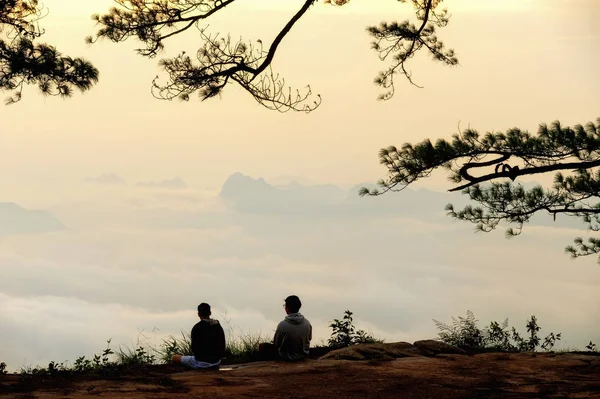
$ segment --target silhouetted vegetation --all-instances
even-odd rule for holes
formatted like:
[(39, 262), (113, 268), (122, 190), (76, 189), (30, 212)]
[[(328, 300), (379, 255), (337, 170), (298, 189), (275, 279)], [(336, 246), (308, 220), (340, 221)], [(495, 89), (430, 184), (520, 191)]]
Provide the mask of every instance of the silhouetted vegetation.
[(111, 347), (111, 338), (107, 342), (107, 346), (100, 354), (96, 354), (90, 358), (83, 356), (78, 357), (72, 365), (67, 362), (50, 362), (47, 368), (38, 366), (21, 368), (19, 372), (21, 374), (34, 376), (67, 377), (73, 375), (90, 375), (113, 376), (139, 371), (151, 365), (157, 364), (153, 349), (138, 342), (134, 348), (124, 348), (120, 347), (116, 352)]
[(164, 363), (167, 363), (171, 361), (172, 356), (179, 354), (180, 355), (192, 355), (191, 340), (190, 333), (188, 333), (181, 331), (181, 337), (169, 336), (168, 338), (164, 339), (157, 351), (159, 360)]
[(92, 359), (87, 359), (84, 355), (77, 358), (73, 365), (73, 370), (77, 372), (83, 372), (105, 368), (113, 364), (109, 359), (110, 355), (115, 354), (110, 347), (111, 340), (109, 339), (107, 342), (107, 347), (102, 353), (94, 355)]
[[(151, 367), (170, 364), (173, 355), (192, 355), (190, 333), (181, 332), (181, 337), (170, 336), (166, 338), (157, 346), (144, 342), (144, 337), (131, 347), (120, 347), (116, 350), (111, 349), (111, 339), (107, 340), (107, 346), (102, 352), (91, 357), (80, 356), (72, 363), (51, 361), (47, 367), (37, 366), (20, 367), (18, 374), (36, 378), (50, 378), (62, 380), (78, 375), (84, 375), (117, 378), (121, 376), (146, 373)], [(561, 340), (561, 334), (550, 333), (542, 339), (539, 335), (541, 329), (534, 315), (526, 322), (527, 335), (523, 336), (513, 327), (509, 327), (508, 318), (501, 323), (493, 321), (486, 328), (480, 328), (474, 315), (470, 310), (465, 317), (452, 318), (452, 322), (448, 324), (434, 320), (441, 341), (471, 353), (488, 352), (513, 352), (536, 351), (540, 348), (547, 352), (552, 351), (556, 343)], [(356, 328), (352, 312), (346, 309), (343, 318), (333, 320), (329, 326), (332, 332), (326, 346), (313, 345), (311, 358), (317, 358), (333, 350), (359, 344), (384, 343), (384, 340), (376, 337), (364, 330)], [(228, 338), (222, 364), (234, 364), (258, 361), (258, 348), (260, 343), (271, 341), (270, 337), (234, 328), (227, 322)], [(586, 347), (588, 352), (597, 352), (597, 345), (591, 342)], [(6, 374), (7, 366), (3, 361), (0, 365), (0, 375)], [(584, 353), (571, 348), (568, 352)], [(181, 366), (175, 369), (185, 370)]]
[[(258, 353), (259, 344), (263, 342), (267, 342), (271, 341), (272, 337), (267, 337), (260, 333), (246, 332), (240, 329), (236, 331), (230, 326), (227, 327), (228, 333), (223, 361), (224, 364), (241, 363), (259, 360)], [(192, 355), (191, 344), (191, 337), (188, 333), (181, 331), (181, 337), (170, 336), (166, 338), (156, 351), (158, 355), (158, 360), (163, 363), (169, 363), (173, 355), (177, 354), (184, 355)]]
[(21, 99), (24, 86), (28, 84), (37, 85), (42, 94), (68, 97), (72, 95), (74, 89), (85, 91), (90, 89), (98, 80), (98, 70), (89, 62), (82, 58), (73, 58), (62, 55), (54, 46), (36, 42), (45, 32), (39, 27), (39, 22), (44, 16), (43, 6), (36, 0), (0, 0), (0, 90), (12, 91), (12, 95), (5, 101), (9, 104), (16, 102)]
[(329, 348), (337, 349), (357, 344), (384, 342), (382, 340), (375, 338), (364, 330), (358, 329), (354, 326), (353, 315), (352, 311), (346, 310), (342, 319), (334, 319), (332, 323), (328, 326), (333, 330), (328, 341)]
[[(271, 42), (234, 40), (228, 35), (210, 31), (204, 24), (216, 13), (224, 9), (237, 0), (115, 0), (116, 5), (105, 14), (93, 16), (100, 27), (94, 37), (88, 37), (90, 44), (103, 37), (117, 43), (136, 37), (144, 46), (136, 51), (144, 57), (153, 58), (164, 48), (166, 40), (195, 27), (199, 33), (199, 49), (193, 57), (183, 53), (174, 58), (161, 60), (160, 65), (168, 75), (167, 82), (161, 84), (155, 79), (152, 85), (153, 93), (157, 98), (187, 100), (194, 92), (203, 100), (214, 97), (221, 93), (228, 83), (237, 83), (259, 103), (267, 108), (284, 112), (289, 110), (310, 112), (321, 104), (321, 96), (313, 96), (309, 85), (303, 92), (286, 87), (285, 80), (272, 70), (271, 65), (277, 51), (283, 40), (317, 0), (305, 0), (295, 13)], [(402, 75), (411, 83), (416, 85), (407, 66), (408, 61), (420, 50), (428, 52), (434, 60), (442, 62), (447, 65), (458, 65), (453, 50), (446, 48), (436, 35), (436, 28), (445, 27), (449, 21), (447, 10), (441, 8), (442, 0), (411, 0), (418, 21), (416, 25), (407, 20), (402, 22), (383, 22), (377, 26), (368, 26), (367, 31), (373, 39), (372, 47), (381, 61), (389, 64), (377, 77), (374, 82), (383, 89), (380, 99), (386, 100), (392, 97), (395, 89), (394, 78), (396, 74)], [(325, 0), (326, 5), (343, 6), (349, 0)]]
[[(592, 232), (600, 231), (600, 172), (597, 168), (600, 164), (600, 118), (595, 122), (565, 128), (557, 121), (549, 125), (541, 124), (536, 135), (517, 128), (508, 129), (506, 133), (492, 132), (481, 135), (475, 130), (469, 128), (453, 136), (452, 141), (440, 139), (434, 144), (428, 139), (414, 145), (405, 142), (400, 149), (393, 146), (380, 150), (380, 162), (389, 170), (387, 178), (379, 181), (379, 189), (361, 189), (359, 195), (379, 195), (392, 191), (400, 191), (416, 181), (430, 176), (433, 171), (441, 166), (449, 171), (449, 179), (458, 185), (448, 191), (461, 191), (480, 206), (468, 206), (458, 211), (450, 203), (446, 208), (450, 217), (475, 223), (477, 231), (490, 232), (502, 222), (516, 226), (507, 230), (506, 234), (509, 238), (520, 234), (524, 225), (538, 212), (546, 212), (553, 216), (562, 215), (580, 218)], [(566, 251), (575, 257), (600, 253), (600, 239), (591, 237), (586, 241), (580, 237), (575, 239), (575, 245), (566, 247)], [(522, 184), (513, 182), (520, 176), (545, 174), (555, 172), (553, 187), (545, 188), (539, 185), (527, 190)], [(483, 171), (478, 177), (471, 174), (476, 169)]]
[(534, 351), (540, 346), (544, 351), (552, 351), (557, 341), (561, 341), (561, 334), (549, 333), (542, 342), (538, 334), (541, 329), (537, 323), (537, 318), (533, 315), (526, 323), (526, 328), (528, 335), (524, 337), (512, 326), (509, 330), (508, 318), (501, 323), (492, 320), (489, 326), (482, 329), (477, 326), (478, 321), (470, 310), (465, 317), (452, 318), (452, 324), (447, 324), (434, 319), (434, 323), (439, 331), (439, 338), (444, 342), (467, 351), (504, 351), (511, 352)]

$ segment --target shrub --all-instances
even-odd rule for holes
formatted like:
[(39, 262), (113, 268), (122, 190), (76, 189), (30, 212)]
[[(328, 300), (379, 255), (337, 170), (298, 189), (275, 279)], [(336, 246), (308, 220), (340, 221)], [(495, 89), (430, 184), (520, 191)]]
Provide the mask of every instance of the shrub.
[(591, 341), (590, 341), (588, 345), (586, 345), (586, 349), (591, 352), (595, 352), (597, 351), (597, 347), (596, 344)]
[(357, 344), (368, 343), (381, 343), (384, 341), (374, 337), (364, 330), (356, 330), (356, 329), (353, 323), (352, 311), (346, 310), (342, 319), (336, 319), (328, 326), (332, 329), (332, 333), (328, 341), (328, 344), (331, 348), (336, 349), (346, 347)]
[(434, 323), (440, 332), (438, 334), (441, 340), (446, 343), (465, 350), (473, 350), (482, 349), (484, 346), (484, 334), (477, 326), (477, 320), (469, 309), (467, 312), (467, 317), (458, 317), (458, 319), (452, 317), (453, 322), (452, 322), (451, 326), (433, 319)]
[(509, 351), (519, 352), (522, 351), (535, 351), (541, 343), (541, 348), (546, 351), (551, 351), (554, 347), (557, 341), (561, 341), (561, 334), (549, 333), (542, 342), (538, 334), (541, 329), (537, 323), (537, 319), (534, 315), (526, 322), (526, 328), (529, 335), (527, 338), (523, 338), (514, 327), (508, 328), (508, 318), (501, 324), (493, 320), (488, 327), (481, 329), (476, 325), (478, 321), (474, 316), (473, 312), (468, 310), (466, 317), (452, 318), (453, 322), (449, 325), (434, 319), (434, 323), (439, 331), (438, 335), (441, 340), (446, 343), (468, 351), (474, 352), (486, 350)]

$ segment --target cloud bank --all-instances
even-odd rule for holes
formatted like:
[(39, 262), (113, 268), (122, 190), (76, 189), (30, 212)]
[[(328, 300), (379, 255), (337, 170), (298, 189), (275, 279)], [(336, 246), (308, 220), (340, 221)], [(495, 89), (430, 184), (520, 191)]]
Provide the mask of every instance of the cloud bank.
[(358, 198), (355, 188), (348, 191), (330, 185), (310, 186), (289, 182), (281, 186), (237, 173), (226, 181), (218, 194), (189, 190), (163, 192), (127, 186), (93, 198), (87, 190), (85, 200), (73, 198), (51, 206), (49, 212), (68, 228), (42, 234), (4, 234), (0, 243), (0, 338), (4, 343), (0, 356), (10, 367), (76, 359), (78, 355), (100, 353), (109, 337), (115, 345), (132, 345), (140, 335), (157, 344), (163, 336), (189, 330), (196, 320), (195, 308), (202, 300), (211, 303), (215, 317), (230, 321), (228, 326), (270, 335), (282, 316), (282, 299), (293, 292), (303, 298), (303, 312), (314, 325), (316, 343), (329, 337), (328, 322), (348, 309), (354, 311), (357, 327), (367, 328), (389, 341), (431, 338), (437, 334), (431, 318), (446, 321), (471, 309), (484, 324), (507, 317), (523, 333), (526, 319), (535, 313), (544, 332), (562, 332), (565, 345), (582, 347), (590, 340), (599, 341), (600, 307), (597, 291), (600, 276), (594, 259), (569, 260), (561, 251), (580, 231), (565, 225), (548, 226), (546, 222), (527, 227), (521, 237), (505, 241), (501, 232), (475, 235), (471, 225), (451, 221), (444, 214), (444, 205), (458, 197), (420, 189), (376, 198)]

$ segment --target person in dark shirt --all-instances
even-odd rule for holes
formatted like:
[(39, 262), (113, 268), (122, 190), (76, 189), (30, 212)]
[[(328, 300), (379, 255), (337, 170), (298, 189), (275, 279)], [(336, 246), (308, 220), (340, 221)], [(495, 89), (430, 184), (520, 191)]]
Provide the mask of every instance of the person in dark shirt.
[(191, 336), (191, 348), (194, 356), (173, 355), (172, 362), (179, 363), (194, 369), (209, 368), (218, 368), (225, 349), (225, 336), (224, 331), (218, 320), (210, 318), (211, 314), (210, 304), (202, 303), (198, 307), (198, 314), (200, 321), (192, 327)]

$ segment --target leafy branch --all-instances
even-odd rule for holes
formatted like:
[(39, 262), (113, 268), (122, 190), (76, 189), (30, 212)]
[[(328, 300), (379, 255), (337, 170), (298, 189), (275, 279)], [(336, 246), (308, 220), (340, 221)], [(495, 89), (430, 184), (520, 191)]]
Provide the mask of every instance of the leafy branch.
[[(399, 72), (413, 85), (420, 87), (412, 80), (412, 72), (407, 69), (407, 63), (421, 48), (426, 48), (434, 60), (442, 62), (449, 66), (459, 65), (453, 49), (446, 49), (444, 44), (436, 35), (436, 28), (444, 28), (449, 22), (449, 15), (447, 9), (436, 11), (442, 0), (410, 0), (416, 11), (417, 19), (421, 21), (419, 28), (407, 20), (401, 23), (395, 22), (383, 22), (378, 26), (368, 26), (367, 31), (375, 39), (372, 43), (372, 47), (378, 54), (379, 60), (384, 61), (391, 57), (391, 65), (377, 76), (375, 83), (385, 89), (384, 93), (379, 96), (379, 100), (387, 100), (393, 97), (395, 91), (394, 76)], [(404, 3), (408, 0), (399, 0)]]
[(62, 55), (56, 48), (47, 44), (34, 43), (45, 32), (39, 28), (38, 22), (46, 15), (43, 8), (39, 5), (37, 0), (0, 0), (0, 90), (8, 90), (14, 92), (6, 101), (7, 105), (17, 102), (22, 98), (22, 93), (25, 85), (32, 84), (37, 85), (42, 94), (65, 97), (70, 97), (75, 89), (82, 92), (90, 89), (98, 80), (98, 70), (89, 62), (81, 58), (74, 58)]
[[(448, 171), (450, 181), (457, 184), (448, 191), (461, 191), (480, 206), (467, 206), (458, 211), (450, 203), (446, 208), (450, 217), (475, 223), (477, 231), (488, 232), (494, 230), (500, 222), (517, 225), (507, 230), (508, 238), (520, 234), (524, 225), (538, 212), (547, 212), (555, 218), (559, 214), (578, 217), (593, 231), (600, 231), (600, 172), (597, 168), (600, 164), (600, 118), (595, 122), (565, 128), (557, 121), (549, 125), (541, 124), (536, 135), (517, 128), (510, 129), (503, 133), (490, 132), (483, 135), (472, 129), (467, 129), (452, 136), (452, 140), (440, 139), (434, 144), (428, 139), (414, 145), (406, 143), (399, 149), (393, 146), (380, 150), (380, 161), (388, 170), (387, 178), (380, 180), (377, 189), (361, 188), (359, 195), (379, 195), (392, 191), (400, 191), (416, 181), (430, 176), (435, 169), (442, 167)], [(515, 181), (519, 176), (543, 174), (556, 171), (552, 187), (545, 189), (540, 185), (528, 189)], [(582, 238), (577, 238), (574, 246), (567, 247), (566, 251), (574, 257), (600, 253), (600, 240), (591, 237), (585, 244)], [(481, 174), (474, 176), (474, 170), (482, 170)]]
[[(272, 70), (272, 64), (279, 46), (297, 23), (317, 0), (304, 0), (299, 9), (283, 27), (268, 47), (264, 47), (262, 41), (232, 41), (230, 35), (222, 35), (208, 32), (208, 27), (200, 25), (213, 15), (231, 4), (236, 0), (115, 0), (116, 6), (103, 15), (93, 15), (94, 19), (100, 27), (94, 37), (88, 37), (87, 41), (92, 44), (102, 37), (116, 43), (135, 38), (145, 46), (135, 50), (142, 56), (153, 58), (163, 49), (167, 40), (194, 27), (199, 31), (201, 45), (194, 60), (184, 53), (172, 59), (163, 60), (160, 64), (169, 77), (167, 83), (161, 84), (155, 79), (152, 86), (155, 97), (170, 100), (174, 99), (189, 100), (191, 94), (197, 92), (203, 101), (222, 93), (228, 83), (236, 83), (249, 93), (258, 103), (270, 109), (285, 112), (289, 110), (311, 112), (321, 104), (321, 97), (313, 94), (309, 85), (304, 91), (294, 90), (286, 86), (285, 80)], [(406, 64), (420, 49), (426, 48), (435, 59), (454, 66), (458, 62), (452, 50), (447, 50), (435, 34), (435, 28), (447, 26), (449, 18), (446, 10), (438, 11), (438, 7), (442, 0), (410, 0), (421, 23), (418, 27), (408, 21), (389, 23), (368, 27), (367, 31), (374, 38), (373, 47), (382, 61), (392, 58), (391, 66), (375, 79), (375, 83), (384, 88), (387, 92), (379, 97), (386, 100), (392, 97), (394, 92), (394, 75), (401, 73), (414, 85)], [(341, 6), (347, 4), (350, 0), (324, 0), (328, 5)], [(400, 0), (403, 4), (408, 0)]]

